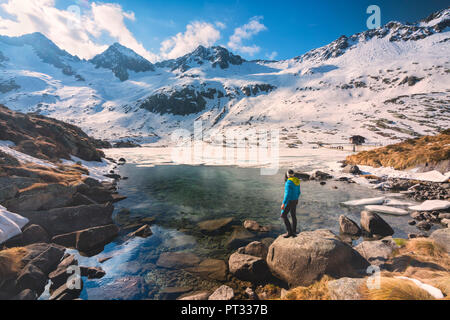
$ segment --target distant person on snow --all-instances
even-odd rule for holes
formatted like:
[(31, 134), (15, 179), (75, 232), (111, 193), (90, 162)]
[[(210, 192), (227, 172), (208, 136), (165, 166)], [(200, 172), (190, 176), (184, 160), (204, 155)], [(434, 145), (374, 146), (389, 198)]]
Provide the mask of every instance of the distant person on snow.
[[(283, 203), (281, 207), (282, 211), (281, 216), (285, 224), (287, 230), (287, 234), (283, 238), (296, 237), (297, 223), (296, 210), (298, 203), (299, 198), (301, 194), (300, 183), (300, 179), (296, 178), (294, 170), (289, 170), (285, 175), (285, 191)], [(292, 225), (290, 222), (288, 216), (290, 212), (292, 220)]]

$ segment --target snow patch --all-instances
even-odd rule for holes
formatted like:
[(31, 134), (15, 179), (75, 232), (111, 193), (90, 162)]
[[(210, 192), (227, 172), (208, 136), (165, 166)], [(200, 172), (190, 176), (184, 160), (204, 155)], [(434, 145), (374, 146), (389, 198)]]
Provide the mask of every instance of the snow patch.
[(0, 205), (0, 244), (1, 244), (10, 239), (22, 233), (21, 229), (27, 224), (28, 224), (29, 220), (21, 216), (14, 213), (8, 211), (7, 209)]
[(435, 298), (438, 299), (442, 299), (445, 297), (444, 296), (441, 290), (437, 288), (430, 285), (424, 283), (416, 279), (406, 277), (402, 276), (396, 276), (395, 278), (399, 279), (408, 280), (414, 282), (417, 286), (426, 291)]
[(403, 209), (386, 206), (380, 205), (369, 205), (365, 207), (366, 210), (370, 212), (385, 214), (395, 215), (399, 216), (408, 215), (408, 211), (407, 211)]
[(428, 200), (426, 201), (420, 205), (414, 206), (409, 207), (410, 210), (419, 211), (433, 211), (444, 210), (450, 208), (450, 201), (442, 200)]
[(353, 206), (372, 205), (383, 204), (385, 200), (385, 197), (378, 197), (376, 198), (369, 198), (365, 199), (355, 200), (344, 202), (342, 203), (345, 205), (349, 206)]

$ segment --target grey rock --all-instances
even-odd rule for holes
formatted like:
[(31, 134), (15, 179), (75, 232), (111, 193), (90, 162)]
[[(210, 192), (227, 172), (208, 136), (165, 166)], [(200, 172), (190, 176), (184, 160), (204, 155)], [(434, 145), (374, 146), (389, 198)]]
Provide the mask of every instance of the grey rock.
[(258, 241), (254, 241), (249, 244), (244, 248), (243, 253), (253, 256), (261, 258), (265, 260), (267, 256), (268, 252), (268, 247), (264, 244), (263, 243)]
[(450, 254), (450, 228), (445, 228), (447, 229), (442, 229), (434, 231), (430, 236), (430, 238), (443, 247), (448, 251), (446, 252)]
[(358, 278), (343, 278), (328, 282), (328, 287), (331, 299), (334, 300), (361, 300), (364, 298), (360, 292), (360, 288), (365, 285), (366, 280)]
[(182, 252), (165, 252), (167, 253), (162, 253), (157, 261), (156, 266), (171, 269), (182, 269), (197, 266), (201, 261), (199, 257), (194, 254), (190, 253)]
[(279, 236), (269, 248), (269, 253), (267, 257), (267, 263), (273, 275), (288, 283), (291, 286), (308, 286), (319, 279), (326, 274), (332, 277), (338, 278), (347, 276), (350, 277), (357, 276), (370, 265), (361, 255), (350, 246), (342, 241), (334, 234), (328, 230), (318, 230), (300, 233), (296, 238), (286, 238)]
[(208, 300), (219, 300), (223, 301), (232, 300), (234, 297), (234, 293), (233, 289), (225, 285), (224, 285), (215, 290), (213, 294), (209, 296)]
[(389, 239), (384, 240), (370, 241), (364, 241), (357, 245), (354, 249), (360, 253), (371, 265), (383, 266), (392, 255), (394, 250), (398, 248), (398, 247), (393, 241)]
[(352, 220), (349, 218), (343, 215), (342, 214), (339, 218), (339, 222), (340, 228), (341, 233), (357, 236), (361, 235), (361, 230), (357, 223)]
[(365, 211), (361, 211), (361, 227), (367, 232), (373, 235), (384, 237), (393, 235), (394, 231), (387, 222), (383, 219), (376, 213)]
[(235, 253), (230, 256), (229, 261), (229, 268), (231, 273), (239, 279), (246, 281), (257, 282), (261, 281), (266, 280), (270, 273), (270, 272), (265, 261), (261, 258), (256, 257), (244, 254)]

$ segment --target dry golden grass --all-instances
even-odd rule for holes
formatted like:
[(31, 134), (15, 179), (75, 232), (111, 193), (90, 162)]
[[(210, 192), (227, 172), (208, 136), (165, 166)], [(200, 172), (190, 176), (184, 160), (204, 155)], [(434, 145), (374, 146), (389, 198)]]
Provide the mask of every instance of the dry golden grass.
[(436, 299), (426, 291), (422, 289), (412, 282), (413, 281), (403, 279), (399, 279), (388, 277), (380, 277), (380, 284), (379, 288), (373, 289), (369, 289), (366, 287), (362, 288), (361, 291), (364, 297), (369, 300), (434, 300)]
[(450, 159), (450, 128), (435, 136), (425, 136), (420, 138), (412, 139), (396, 144), (368, 151), (364, 151), (346, 158), (347, 163), (354, 165), (368, 165), (374, 167), (392, 167), (399, 170), (410, 168), (423, 164), (436, 164), (441, 161)]
[[(434, 300), (434, 297), (411, 281), (403, 279), (393, 278), (397, 276), (402, 276), (418, 280), (424, 283), (440, 289), (444, 295), (446, 300), (450, 300), (450, 258), (444, 248), (432, 240), (423, 238), (419, 238), (402, 241), (401, 246), (387, 263), (390, 271), (381, 272), (380, 289), (369, 290), (364, 284), (359, 290), (363, 300)], [(299, 287), (289, 290), (284, 300), (330, 300), (330, 295), (328, 289), (328, 281), (334, 280), (325, 275), (321, 280), (307, 287)]]
[(1, 251), (0, 252), (0, 280), (7, 280), (15, 276), (18, 271), (23, 267), (20, 262), (27, 253), (27, 250), (24, 248), (13, 248)]
[(307, 287), (297, 287), (293, 289), (289, 290), (284, 299), (285, 300), (330, 300), (330, 296), (328, 286), (328, 282), (334, 280), (330, 277), (325, 275), (318, 281), (311, 285)]
[(28, 175), (32, 175), (38, 177), (42, 182), (49, 183), (58, 183), (67, 184), (78, 181), (81, 181), (82, 177), (82, 173), (80, 170), (70, 167), (64, 167), (65, 170), (33, 165), (23, 165), (24, 174), (26, 171)]
[(404, 248), (405, 251), (412, 252), (416, 255), (421, 255), (433, 259), (438, 259), (439, 262), (443, 263), (448, 256), (445, 248), (440, 245), (432, 240), (424, 238), (417, 238), (411, 240), (407, 242)]

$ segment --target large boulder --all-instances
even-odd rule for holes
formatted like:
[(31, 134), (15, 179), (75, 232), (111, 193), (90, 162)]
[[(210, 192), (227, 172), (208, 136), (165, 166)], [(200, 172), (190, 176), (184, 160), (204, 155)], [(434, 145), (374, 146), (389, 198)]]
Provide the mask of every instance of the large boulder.
[(257, 282), (261, 281), (266, 280), (270, 273), (265, 260), (261, 258), (239, 253), (235, 253), (230, 256), (229, 261), (229, 268), (231, 273), (239, 279), (246, 281)]
[(84, 230), (77, 232), (76, 243), (76, 248), (81, 252), (86, 253), (90, 255), (103, 251), (104, 246), (116, 238), (119, 232), (119, 228), (114, 224), (110, 224), (105, 226), (95, 227)]
[(10, 211), (21, 213), (25, 211), (29, 211), (46, 210), (63, 207), (69, 204), (72, 200), (72, 198), (76, 191), (75, 187), (61, 184), (37, 184), (19, 192), (15, 198), (5, 201), (4, 204)]
[(388, 239), (384, 239), (375, 241), (364, 241), (359, 244), (354, 249), (359, 252), (371, 265), (383, 266), (388, 260), (392, 255), (394, 250), (398, 248), (398, 247), (392, 239), (386, 238)]
[(434, 231), (430, 236), (430, 238), (443, 247), (448, 251), (446, 252), (450, 254), (450, 229), (448, 228), (444, 229), (442, 229)]
[(75, 248), (81, 252), (89, 256), (92, 256), (99, 253), (103, 250), (104, 246), (109, 243), (117, 237), (119, 232), (119, 228), (115, 224), (111, 224), (103, 226), (94, 227), (69, 233), (56, 236), (52, 238), (52, 242), (60, 245), (71, 248)]
[(317, 230), (300, 233), (296, 238), (285, 238), (281, 236), (276, 239), (269, 248), (269, 252), (267, 258), (267, 263), (272, 273), (292, 286), (308, 286), (321, 278), (325, 274), (335, 278), (346, 277), (358, 277), (370, 264), (356, 251), (350, 246), (342, 241), (334, 234), (328, 230)]
[(93, 227), (112, 224), (112, 215), (114, 208), (112, 204), (99, 204), (97, 205), (93, 205), (61, 208), (44, 211), (34, 211), (20, 213), (24, 216), (29, 219), (31, 223), (40, 225), (52, 236), (64, 234)]
[(361, 214), (361, 221), (360, 221), (362, 229), (363, 229), (370, 234), (383, 237), (392, 236), (394, 232), (390, 225), (377, 214), (373, 212), (366, 211), (362, 211)]
[(354, 236), (360, 236), (361, 234), (361, 229), (357, 224), (357, 223), (352, 220), (344, 215), (341, 215), (339, 218), (340, 232), (346, 234), (348, 234)]

